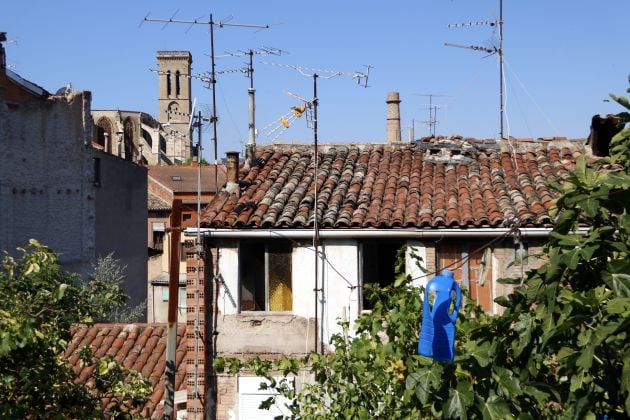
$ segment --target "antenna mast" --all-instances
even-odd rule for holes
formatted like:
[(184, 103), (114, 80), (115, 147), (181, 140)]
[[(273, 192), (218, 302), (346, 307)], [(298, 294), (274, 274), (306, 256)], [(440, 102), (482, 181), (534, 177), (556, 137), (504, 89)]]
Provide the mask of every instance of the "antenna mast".
[(250, 86), (248, 90), (249, 117), (248, 132), (248, 142), (246, 146), (246, 164), (250, 166), (254, 165), (255, 157), (256, 132), (255, 123), (255, 100), (254, 77), (253, 55), (282, 55), (283, 53), (288, 54), (287, 52), (277, 48), (269, 47), (263, 47), (259, 49), (250, 49), (247, 51), (238, 51), (234, 53), (229, 52), (216, 58), (229, 57), (236, 57), (249, 56), (249, 61), (246, 67), (239, 70), (250, 79)]
[(433, 105), (432, 98), (437, 97), (449, 97), (449, 95), (438, 94), (428, 93), (419, 93), (415, 96), (421, 96), (429, 98), (428, 111), (429, 109), (429, 120), (424, 122), (429, 128), (430, 135), (433, 137), (436, 135), (436, 129), (438, 124), (437, 115), (437, 109), (443, 107), (442, 105)]
[(499, 94), (500, 134), (500, 139), (504, 138), (504, 83), (503, 60), (503, 0), (499, 0), (499, 20), (488, 21), (466, 22), (448, 25), (449, 28), (460, 28), (486, 25), (494, 27), (499, 26), (499, 44), (498, 48), (495, 46), (489, 47), (470, 45), (470, 46), (446, 43), (444, 44), (445, 46), (461, 48), (484, 52), (488, 53), (490, 55), (497, 54), (499, 62)]
[[(331, 70), (307, 67), (266, 62), (262, 62), (265, 64), (292, 69), (298, 72), (303, 76), (313, 78), (313, 98), (310, 102), (313, 108), (313, 125), (314, 147), (314, 176), (313, 231), (313, 242), (315, 267), (314, 271), (315, 277), (314, 285), (315, 303), (315, 335), (314, 339), (316, 352), (323, 351), (323, 343), (320, 344), (318, 318), (318, 307), (320, 287), (318, 281), (319, 231), (318, 220), (318, 191), (317, 187), (318, 177), (318, 112), (317, 82), (318, 78), (329, 79), (342, 75), (349, 76), (356, 80), (360, 86), (364, 80), (363, 86), (367, 88), (368, 84), (369, 71), (373, 67), (369, 65), (365, 66), (367, 70), (365, 74), (359, 72), (349, 73)], [(321, 73), (328, 74), (321, 77)]]
[[(147, 14), (142, 22), (162, 22), (166, 25), (170, 23), (182, 23), (192, 25), (208, 25), (210, 32), (211, 74), (210, 81), (212, 88), (212, 114), (209, 121), (213, 124), (213, 131), (215, 166), (214, 176), (216, 189), (218, 193), (218, 148), (216, 94), (216, 73), (214, 43), (214, 26), (221, 28), (226, 26), (261, 29), (267, 29), (270, 25), (259, 25), (231, 23), (221, 21), (215, 22), (211, 13), (208, 20), (189, 20), (149, 18)], [(201, 336), (199, 309), (199, 291), (200, 279), (199, 275), (201, 254), (200, 231), (200, 215), (201, 143), (201, 114), (199, 113), (198, 122), (199, 135), (198, 154), (198, 189), (197, 206), (199, 212), (197, 216), (197, 243), (195, 249), (197, 263), (195, 292), (196, 297), (194, 331), (195, 341), (194, 405), (194, 418), (197, 419), (199, 395), (199, 373), (198, 366), (199, 342)], [(174, 405), (174, 380), (170, 387), (168, 383), (171, 378), (175, 379), (175, 361), (173, 356), (173, 360), (167, 360), (165, 371), (166, 382), (164, 410), (163, 418), (170, 419), (175, 418)], [(206, 398), (206, 411), (209, 418), (216, 418), (216, 385), (212, 377), (210, 381), (204, 381)], [(213, 366), (215, 349), (213, 344), (214, 332), (212, 331), (206, 336), (207, 353), (209, 360), (205, 360), (204, 372), (211, 376), (215, 375)], [(214, 311), (215, 287), (214, 279), (210, 283), (210, 298), (204, 323), (214, 329)], [(175, 355), (177, 329), (177, 322), (169, 323), (169, 338), (167, 342), (167, 354)]]

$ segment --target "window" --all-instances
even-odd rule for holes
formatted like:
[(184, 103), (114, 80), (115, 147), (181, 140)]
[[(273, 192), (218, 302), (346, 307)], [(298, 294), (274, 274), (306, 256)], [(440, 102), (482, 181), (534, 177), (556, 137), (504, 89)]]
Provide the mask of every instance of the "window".
[(101, 186), (101, 159), (97, 157), (93, 158), (93, 184), (96, 188)]
[(241, 288), (240, 299), (241, 311), (292, 311), (292, 244), (287, 241), (243, 241), (240, 246), (239, 255), (240, 281)]
[(178, 69), (175, 74), (176, 93), (176, 96), (180, 96), (180, 90), (181, 92), (180, 85), (180, 72)]
[(163, 249), (163, 245), (165, 234), (165, 222), (152, 222), (152, 249), (160, 251), (164, 250)]
[[(261, 389), (261, 383), (267, 383), (269, 386), (269, 381), (262, 377), (248, 377), (240, 376), (238, 380), (239, 418), (243, 420), (248, 419), (269, 420), (277, 418), (289, 418), (290, 413), (287, 407), (293, 402), (272, 392), (269, 388)], [(271, 396), (277, 396), (276, 401), (268, 410), (263, 409), (259, 409), (260, 404)], [(285, 380), (290, 389), (294, 387), (294, 379), (290, 377), (285, 379), (276, 376), (275, 380), (279, 382)]]
[[(366, 241), (361, 243), (360, 256), (360, 275), (363, 285), (370, 283), (385, 286), (393, 283), (395, 278), (395, 273), (396, 257), (398, 252), (404, 245), (405, 241)], [(362, 301), (363, 309), (371, 309), (372, 307), (364, 292)]]
[(171, 89), (172, 91), (171, 82), (171, 72), (170, 70), (166, 72), (166, 78), (167, 92), (167, 96), (171, 96)]

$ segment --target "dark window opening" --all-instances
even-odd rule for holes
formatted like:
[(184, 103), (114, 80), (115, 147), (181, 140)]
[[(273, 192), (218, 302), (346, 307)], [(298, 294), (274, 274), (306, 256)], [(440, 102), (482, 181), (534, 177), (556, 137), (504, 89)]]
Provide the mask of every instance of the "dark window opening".
[(179, 96), (180, 94), (181, 89), (180, 88), (180, 71), (176, 71), (175, 76), (176, 92), (176, 96)]
[(163, 251), (163, 245), (165, 233), (164, 231), (153, 231), (152, 245), (152, 249), (154, 250)]
[(135, 147), (134, 146), (134, 126), (132, 121), (128, 117), (124, 123), (123, 128), (124, 154), (124, 159), (128, 161), (132, 161)]
[(172, 91), (171, 82), (171, 72), (170, 70), (166, 72), (166, 78), (167, 92), (167, 96), (171, 96), (171, 89)]
[(292, 264), (291, 260), (292, 254), (292, 244), (287, 241), (274, 241), (270, 242), (252, 241), (245, 241), (241, 243), (239, 254), (240, 282), (240, 306), (242, 311), (292, 311)]
[(99, 158), (93, 158), (93, 184), (96, 188), (101, 186), (101, 159)]
[(192, 219), (192, 214), (190, 213), (184, 213), (182, 216), (182, 221), (187, 221)]
[[(366, 241), (361, 244), (361, 271), (362, 283), (364, 286), (368, 284), (374, 284), (383, 287), (393, 283), (396, 275), (395, 270), (397, 253), (404, 245), (405, 241)], [(365, 289), (363, 289), (362, 298), (363, 309), (372, 309), (373, 304), (366, 294)]]

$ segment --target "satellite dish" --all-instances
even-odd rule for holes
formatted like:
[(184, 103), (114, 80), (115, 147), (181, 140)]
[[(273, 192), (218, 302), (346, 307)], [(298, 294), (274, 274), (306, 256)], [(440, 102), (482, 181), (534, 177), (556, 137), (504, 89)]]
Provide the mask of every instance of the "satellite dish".
[(68, 83), (67, 85), (60, 88), (55, 92), (55, 96), (68, 96), (71, 92), (72, 94), (72, 87), (71, 83)]

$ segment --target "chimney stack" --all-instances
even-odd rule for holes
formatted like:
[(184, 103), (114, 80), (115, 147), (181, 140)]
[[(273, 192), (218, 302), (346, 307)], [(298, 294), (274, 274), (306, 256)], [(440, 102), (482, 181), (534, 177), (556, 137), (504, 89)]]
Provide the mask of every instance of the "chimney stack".
[(239, 152), (235, 151), (226, 152), (227, 158), (227, 180), (225, 190), (230, 193), (239, 193)]
[(400, 100), (398, 91), (388, 93), (386, 102), (387, 104), (387, 143), (390, 144), (396, 142), (401, 142), (400, 106), (399, 105), (401, 101)]

